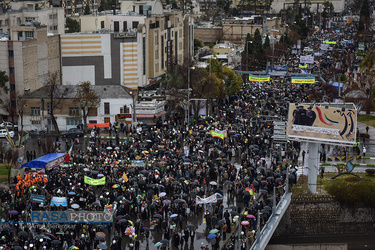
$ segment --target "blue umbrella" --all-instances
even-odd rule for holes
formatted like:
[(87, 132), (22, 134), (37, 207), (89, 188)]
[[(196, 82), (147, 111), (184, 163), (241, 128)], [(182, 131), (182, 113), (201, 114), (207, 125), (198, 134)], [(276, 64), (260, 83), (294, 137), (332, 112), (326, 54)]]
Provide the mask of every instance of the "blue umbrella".
[(206, 237), (209, 239), (212, 239), (216, 237), (218, 235), (214, 234), (210, 234)]
[(102, 249), (107, 249), (107, 248), (106, 244), (102, 243), (101, 243), (97, 246)]
[(68, 195), (75, 195), (76, 193), (71, 191), (71, 192), (68, 193)]
[(158, 241), (155, 245), (155, 247), (157, 247), (163, 245), (163, 243), (159, 242)]
[(173, 214), (169, 217), (172, 218), (177, 217), (179, 215), (177, 214)]

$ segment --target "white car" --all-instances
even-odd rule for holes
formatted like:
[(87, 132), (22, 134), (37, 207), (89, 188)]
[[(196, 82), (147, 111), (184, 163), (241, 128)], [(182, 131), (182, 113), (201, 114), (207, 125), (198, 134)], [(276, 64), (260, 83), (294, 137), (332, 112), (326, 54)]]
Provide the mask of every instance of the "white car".
[[(13, 126), (12, 122), (4, 122), (0, 124), (0, 128), (5, 128), (5, 124), (6, 125), (8, 129), (12, 129), (13, 131)], [(18, 130), (18, 127), (15, 123), (14, 126), (14, 130)]]
[[(7, 133), (6, 129), (0, 129), (0, 138), (5, 138), (7, 134)], [(9, 134), (11, 138), (13, 138), (15, 134), (14, 131), (9, 131)]]

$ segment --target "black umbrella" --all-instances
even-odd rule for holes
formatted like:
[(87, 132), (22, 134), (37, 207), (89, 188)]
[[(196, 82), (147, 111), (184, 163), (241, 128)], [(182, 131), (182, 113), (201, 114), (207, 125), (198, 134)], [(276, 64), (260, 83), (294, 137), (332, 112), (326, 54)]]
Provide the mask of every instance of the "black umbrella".
[(262, 209), (261, 212), (261, 213), (265, 214), (269, 214), (271, 212), (266, 209)]
[(28, 234), (28, 233), (24, 231), (21, 231), (17, 234), (20, 236), (27, 236)]
[(95, 206), (100, 206), (100, 203), (98, 202), (94, 202), (90, 205)]
[(259, 187), (259, 182), (257, 181), (255, 179), (252, 183), (255, 188)]
[(263, 208), (269, 211), (272, 211), (272, 208), (269, 206), (266, 206)]
[(192, 230), (196, 228), (194, 225), (189, 224), (188, 223), (187, 228), (192, 229)]
[(183, 199), (177, 199), (175, 200), (174, 201), (175, 204), (185, 203), (186, 201)]
[(145, 185), (146, 183), (146, 181), (142, 179), (138, 181), (138, 185)]
[(94, 170), (90, 172), (95, 175), (98, 174), (98, 171)]
[(283, 182), (283, 179), (279, 177), (278, 179), (277, 177), (275, 181), (276, 183)]
[(230, 213), (233, 217), (234, 216), (238, 215), (238, 212), (233, 210), (234, 211), (230, 211)]
[(118, 196), (117, 199), (117, 201), (124, 199), (124, 196)]
[(128, 169), (127, 172), (130, 173), (135, 173), (135, 170), (133, 169)]
[(217, 223), (217, 225), (220, 225), (218, 226), (223, 225), (226, 223), (225, 220), (226, 219), (221, 219), (223, 220), (219, 220)]
[(13, 249), (16, 250), (22, 250), (24, 249), (20, 246), (14, 246)]
[(262, 180), (261, 182), (262, 186), (264, 186), (268, 183), (267, 182), (266, 180)]
[(0, 229), (3, 230), (7, 231), (12, 230), (12, 227), (8, 226), (6, 226)]
[(181, 184), (177, 181), (174, 181), (173, 180), (172, 185), (178, 185)]
[(162, 215), (160, 214), (154, 214), (153, 217), (156, 218), (162, 218)]
[(168, 244), (170, 242), (166, 239), (162, 239), (164, 240), (159, 241), (164, 244)]
[(142, 170), (141, 173), (144, 174), (148, 174), (150, 172), (147, 170)]
[(52, 246), (53, 245), (57, 245), (61, 244), (61, 241), (59, 240), (55, 240), (51, 241)]
[(128, 222), (128, 220), (123, 218), (121, 219), (119, 219), (119, 223), (124, 223)]
[(234, 183), (232, 181), (228, 180), (224, 182), (224, 185), (232, 185)]
[(236, 210), (237, 208), (237, 206), (230, 206), (229, 209)]

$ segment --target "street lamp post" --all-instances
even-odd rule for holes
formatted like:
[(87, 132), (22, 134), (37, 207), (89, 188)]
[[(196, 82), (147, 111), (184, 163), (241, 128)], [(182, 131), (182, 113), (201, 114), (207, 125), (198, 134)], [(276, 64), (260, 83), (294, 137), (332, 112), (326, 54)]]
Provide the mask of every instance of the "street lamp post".
[(131, 95), (132, 99), (132, 133), (134, 133), (134, 124), (136, 120), (135, 113), (135, 92), (131, 91), (128, 93)]
[(188, 108), (187, 115), (187, 121), (188, 119), (187, 124), (189, 128), (190, 122), (190, 76), (191, 70), (193, 70), (196, 68), (194, 67), (188, 67), (188, 99), (187, 110)]

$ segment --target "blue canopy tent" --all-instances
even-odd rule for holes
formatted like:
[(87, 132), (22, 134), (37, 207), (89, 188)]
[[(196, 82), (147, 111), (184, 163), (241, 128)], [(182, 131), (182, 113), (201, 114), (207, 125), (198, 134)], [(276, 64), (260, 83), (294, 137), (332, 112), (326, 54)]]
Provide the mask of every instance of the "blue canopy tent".
[(65, 155), (67, 154), (63, 153), (51, 153), (40, 157), (22, 165), (21, 168), (29, 167), (30, 168), (36, 168), (49, 170), (54, 167), (61, 164), (63, 161), (64, 163)]
[[(338, 82), (334, 82), (330, 81), (329, 84), (330, 84), (336, 88), (337, 89), (338, 89), (339, 83)], [(340, 90), (343, 91), (344, 85), (344, 83), (340, 83)]]

